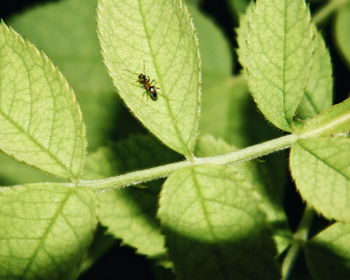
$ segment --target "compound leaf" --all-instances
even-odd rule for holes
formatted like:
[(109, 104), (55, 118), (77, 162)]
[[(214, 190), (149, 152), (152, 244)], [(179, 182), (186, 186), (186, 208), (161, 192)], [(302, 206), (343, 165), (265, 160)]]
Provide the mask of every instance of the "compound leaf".
[(166, 237), (166, 242), (179, 279), (192, 279), (194, 274), (197, 279), (278, 279), (277, 267), (274, 258), (275, 252), (273, 243), (265, 224), (264, 217), (258, 207), (250, 186), (245, 179), (241, 177), (237, 170), (219, 166), (205, 165), (180, 170), (172, 174), (165, 183), (161, 192), (159, 215)]
[(0, 26), (0, 72), (0, 149), (9, 155), (19, 160), (55, 175), (71, 178), (79, 178), (84, 160), (86, 145), (85, 128), (79, 107), (76, 102), (74, 94), (61, 74), (51, 63), (44, 54), (39, 52), (34, 46), (24, 40), (15, 32), (3, 23)]
[(56, 184), (33, 184), (1, 189), (0, 194), (0, 279), (73, 279), (79, 265), (88, 250), (97, 222), (95, 195), (89, 190), (78, 188), (69, 188)]
[[(130, 109), (143, 124), (163, 142), (171, 148), (184, 155), (191, 156), (196, 142), (199, 116), (200, 90), (200, 73), (198, 45), (191, 19), (187, 10), (182, 0), (160, 0), (150, 1), (122, 0), (116, 1), (100, 0), (98, 7), (98, 28), (104, 60), (118, 92)], [(137, 82), (139, 73), (145, 73), (158, 89), (158, 100), (152, 100), (142, 84)]]
[(244, 38), (239, 38), (239, 42), (245, 42), (240, 47), (239, 54), (244, 57), (240, 59), (246, 72), (250, 89), (258, 106), (267, 119), (282, 130), (291, 131), (293, 118), (304, 94), (311, 68), (314, 45), (315, 28), (311, 22), (309, 13), (304, 0), (284, 0), (280, 1), (260, 0), (255, 5), (248, 9), (248, 17), (241, 22), (246, 25), (241, 27), (241, 32), (237, 32)]
[(299, 141), (292, 146), (290, 160), (292, 175), (301, 194), (308, 204), (314, 207), (316, 211), (321, 213), (328, 218), (335, 219), (342, 221), (350, 221), (350, 167), (348, 163), (350, 156), (350, 139), (342, 138), (330, 138), (305, 139)]

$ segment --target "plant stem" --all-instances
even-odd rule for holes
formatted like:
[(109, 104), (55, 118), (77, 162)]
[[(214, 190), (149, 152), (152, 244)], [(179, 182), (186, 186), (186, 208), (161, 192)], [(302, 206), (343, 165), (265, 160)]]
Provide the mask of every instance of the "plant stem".
[(64, 185), (89, 187), (97, 191), (107, 191), (111, 189), (116, 189), (138, 184), (152, 180), (168, 176), (175, 171), (185, 167), (207, 164), (216, 164), (221, 165), (237, 163), (253, 159), (281, 150), (288, 148), (299, 139), (299, 136), (292, 134), (284, 136), (265, 142), (258, 144), (230, 153), (224, 155), (202, 158), (192, 158), (194, 159), (169, 164), (148, 169), (132, 172), (126, 174), (104, 179), (90, 180), (82, 180), (78, 182), (65, 184)]
[(317, 24), (319, 24), (323, 22), (329, 16), (335, 11), (347, 3), (349, 3), (349, 0), (331, 0), (313, 16), (313, 21)]
[(298, 228), (297, 229), (293, 236), (293, 241), (291, 246), (282, 264), (282, 280), (286, 280), (289, 278), (291, 270), (294, 264), (298, 254), (300, 250), (304, 244), (307, 240), (310, 227), (313, 219), (314, 213), (312, 209), (307, 206), (304, 211), (304, 213)]

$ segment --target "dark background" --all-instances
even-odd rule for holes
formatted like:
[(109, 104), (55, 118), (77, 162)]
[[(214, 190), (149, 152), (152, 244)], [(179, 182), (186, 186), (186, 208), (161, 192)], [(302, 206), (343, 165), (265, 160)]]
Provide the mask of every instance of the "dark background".
[[(145, 257), (135, 254), (133, 249), (125, 246), (121, 246), (117, 241), (116, 244), (102, 256), (92, 268), (79, 278), (80, 280), (107, 279), (172, 279), (172, 272), (155, 265)], [(348, 81), (350, 74), (349, 68), (339, 54), (334, 42), (332, 15), (319, 27), (325, 39), (331, 54), (333, 66), (334, 84), (334, 102), (337, 103), (346, 98), (350, 91), (350, 84)], [(233, 28), (237, 26), (237, 19), (232, 16), (226, 0), (203, 0), (200, 6), (201, 10), (211, 17), (221, 28), (231, 45), (231, 49), (237, 48), (237, 43), (234, 36)], [(292, 229), (296, 228), (302, 214), (304, 205), (296, 191), (291, 179), (289, 177), (289, 182), (286, 188), (285, 201), (285, 207)], [(0, 17), (4, 20), (14, 14), (36, 5), (46, 2), (57, 2), (60, 0), (3, 0), (0, 9)], [(295, 269), (293, 278), (298, 279), (298, 275), (303, 274), (306, 269), (301, 257)], [(318, 217), (313, 224), (313, 232), (317, 232), (321, 228), (328, 222)], [(317, 11), (326, 1), (311, 1), (310, 6), (312, 12)], [(236, 75), (240, 70), (239, 63), (235, 63), (236, 67), (233, 71)]]

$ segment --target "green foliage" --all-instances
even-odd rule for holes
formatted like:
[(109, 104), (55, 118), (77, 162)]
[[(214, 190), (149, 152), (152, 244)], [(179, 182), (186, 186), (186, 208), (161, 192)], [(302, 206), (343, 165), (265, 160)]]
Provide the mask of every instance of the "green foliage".
[(316, 136), (324, 136), (343, 135), (349, 132), (350, 128), (350, 99), (346, 99), (346, 100), (331, 107), (327, 110), (318, 115), (314, 118), (306, 122), (302, 122), (298, 129), (298, 133), (303, 133), (305, 134), (310, 133)]
[(346, 139), (342, 138), (325, 138), (307, 139), (301, 140), (292, 146), (290, 162), (293, 177), (296, 181), (297, 186), (304, 199), (318, 211), (322, 213), (327, 218), (350, 222), (350, 197), (348, 192), (350, 185), (350, 171), (348, 161), (350, 154), (350, 139)]
[[(264, 217), (257, 206), (256, 201), (252, 193), (252, 183), (240, 176), (239, 169), (206, 165), (176, 171), (172, 174), (163, 185), (160, 202), (159, 215), (165, 232), (170, 255), (180, 279), (188, 279), (194, 276), (198, 279), (230, 279), (233, 275), (239, 279), (278, 279), (277, 267), (274, 258), (274, 247), (265, 224)], [(259, 250), (259, 255), (255, 254), (255, 250)], [(250, 269), (253, 264), (254, 270)]]
[(335, 223), (312, 238), (306, 248), (306, 260), (310, 266), (310, 270), (314, 278), (322, 280), (331, 279), (346, 279), (349, 277), (350, 261), (350, 257), (348, 249), (350, 241), (350, 229), (349, 224)]
[[(100, 223), (107, 228), (107, 232), (117, 238), (122, 240), (124, 244), (136, 248), (137, 252), (156, 259), (160, 262), (163, 262), (166, 256), (166, 250), (164, 246), (164, 237), (161, 232), (159, 224), (155, 217), (157, 206), (159, 188), (159, 184), (155, 185), (154, 184), (149, 187), (143, 186), (136, 188), (117, 190), (98, 194), (98, 198), (100, 202)], [(107, 148), (101, 148), (89, 157), (85, 177), (92, 179), (108, 177), (129, 170), (145, 168), (151, 164), (161, 164), (178, 159), (178, 156), (159, 144), (152, 137), (142, 136), (134, 136), (134, 137)]]
[[(237, 31), (238, 57), (244, 70), (236, 76), (237, 64), (231, 43), (221, 30), (222, 21), (208, 10), (208, 0), (155, 0), (151, 1), (129, 0), (63, 0), (58, 2), (39, 5), (9, 19), (12, 29), (0, 23), (0, 137), (0, 183), (5, 186), (0, 188), (0, 279), (76, 279), (94, 263), (117, 240), (158, 267), (150, 269), (156, 279), (305, 279), (309, 274), (316, 279), (350, 279), (350, 259), (347, 252), (350, 215), (350, 164), (350, 98), (333, 105), (333, 82), (333, 67), (336, 82), (340, 80), (337, 65), (332, 65), (328, 45), (314, 25), (339, 6), (341, 1), (335, 0), (324, 6), (313, 22), (304, 0), (288, 0), (226, 1), (232, 9), (232, 23), (240, 17)], [(291, 184), (287, 175), (287, 152), (271, 154), (290, 147), (290, 173), (306, 209), (295, 231), (288, 225), (296, 215), (290, 210), (294, 198), (284, 194)], [(342, 55), (348, 60), (348, 37), (349, 5), (336, 14), (336, 40)], [(293, 267), (303, 249), (305, 254), (307, 274)], [(113, 260), (115, 277), (125, 279), (118, 269), (128, 263)], [(113, 90), (113, 85), (133, 116), (124, 110)], [(320, 223), (311, 231), (313, 218)], [(146, 128), (135, 126), (135, 118)]]
[[(289, 245), (291, 233), (288, 227), (288, 223), (287, 218), (281, 206), (280, 199), (280, 190), (275, 188), (275, 185), (270, 181), (269, 177), (264, 170), (261, 165), (255, 162), (248, 162), (237, 165), (235, 168), (236, 172), (240, 173), (241, 178), (245, 178), (254, 189), (255, 195), (258, 197), (257, 202), (260, 208), (264, 213), (268, 222), (271, 224), (272, 233), (279, 253), (281, 252)], [(202, 157), (221, 155), (238, 150), (220, 139), (216, 139), (208, 135), (203, 137), (200, 137), (197, 145), (196, 154)]]
[[(111, 76), (119, 94), (138, 119), (163, 142), (171, 148), (186, 156), (191, 156), (196, 142), (199, 116), (200, 92), (200, 79), (198, 45), (189, 14), (182, 0), (161, 1), (156, 5), (151, 2), (143, 2), (141, 6), (139, 1), (107, 1), (101, 0), (98, 6), (98, 26), (103, 56)], [(139, 73), (144, 73), (150, 80), (154, 80), (159, 92), (157, 102), (151, 99), (145, 88), (137, 82)]]
[(72, 91), (59, 71), (55, 68), (44, 54), (39, 52), (34, 46), (22, 39), (19, 35), (2, 23), (0, 27), (0, 38), (2, 69), (0, 94), (1, 98), (0, 111), (0, 148), (9, 155), (52, 174), (64, 177), (73, 178), (78, 178), (82, 170), (86, 148), (85, 129), (79, 107)]
[(233, 67), (232, 62), (232, 55), (230, 51), (228, 43), (221, 31), (210, 19), (210, 18), (202, 14), (196, 7), (189, 5), (189, 10), (193, 18), (193, 21), (196, 28), (198, 39), (200, 42), (199, 48), (200, 52), (202, 65), (203, 85), (204, 91), (214, 82), (218, 80), (223, 80), (229, 78)]
[(226, 0), (228, 3), (231, 9), (233, 14), (237, 16), (244, 14), (244, 13), (246, 9), (249, 4), (249, 0)]
[(26, 185), (3, 189), (0, 193), (0, 218), (1, 222), (0, 235), (0, 279), (72, 279), (76, 275), (78, 267), (90, 244), (97, 222), (97, 210), (94, 195), (91, 191), (80, 188), (68, 188), (58, 184), (41, 184)]
[(332, 89), (333, 85), (332, 72), (332, 68), (329, 54), (324, 42), (320, 34), (317, 34), (315, 41), (315, 52), (313, 55), (314, 57), (309, 79), (306, 87), (305, 94), (299, 106), (297, 114), (303, 119), (310, 118), (320, 113), (325, 110), (332, 105), (332, 99), (333, 93)]
[(312, 54), (315, 48), (315, 31), (310, 19), (309, 13), (303, 0), (286, 0), (274, 2), (267, 0), (260, 0), (250, 10), (239, 33), (242, 38), (238, 40), (245, 42), (240, 47), (240, 60), (245, 68), (250, 89), (259, 108), (268, 120), (281, 129), (291, 131), (295, 113), (303, 96), (310, 73), (310, 69), (312, 65)]
[(336, 17), (335, 26), (335, 34), (337, 43), (342, 55), (343, 55), (345, 59), (348, 63), (350, 66), (350, 36), (349, 32), (350, 18), (350, 3), (338, 10)]
[(33, 8), (19, 15), (12, 17), (9, 23), (13, 28), (31, 41), (39, 48), (45, 51), (48, 56), (59, 68), (65, 76), (77, 95), (87, 127), (88, 146), (89, 150), (94, 150), (100, 145), (108, 143), (106, 140), (111, 132), (114, 125), (112, 121), (116, 119), (116, 111), (120, 111), (120, 105), (113, 92), (113, 86), (103, 64), (96, 32), (96, 0), (85, 0), (83, 6), (79, 0), (63, 0), (56, 3), (51, 3)]

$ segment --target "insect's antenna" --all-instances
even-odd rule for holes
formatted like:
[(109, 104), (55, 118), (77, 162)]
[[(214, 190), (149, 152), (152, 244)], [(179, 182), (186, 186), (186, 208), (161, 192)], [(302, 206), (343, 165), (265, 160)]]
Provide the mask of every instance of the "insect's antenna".
[(123, 70), (132, 74), (138, 75), (139, 74), (126, 69)]
[(143, 60), (143, 73), (146, 73), (145, 66), (145, 60)]

